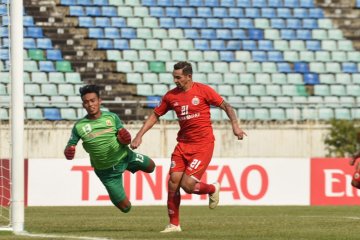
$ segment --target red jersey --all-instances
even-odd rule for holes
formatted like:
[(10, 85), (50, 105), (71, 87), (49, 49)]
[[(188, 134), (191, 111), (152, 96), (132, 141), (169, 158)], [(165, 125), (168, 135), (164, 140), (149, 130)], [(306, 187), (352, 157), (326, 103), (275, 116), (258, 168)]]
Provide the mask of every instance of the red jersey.
[(176, 88), (169, 91), (164, 95), (159, 106), (154, 109), (155, 113), (160, 116), (164, 115), (168, 110), (174, 110), (178, 118), (180, 129), (178, 133), (177, 140), (178, 142), (191, 143), (195, 143), (214, 142), (215, 139), (213, 133), (210, 117), (210, 105), (216, 106), (220, 106), (224, 99), (214, 90), (209, 86), (199, 83), (194, 82), (192, 87), (186, 91)]

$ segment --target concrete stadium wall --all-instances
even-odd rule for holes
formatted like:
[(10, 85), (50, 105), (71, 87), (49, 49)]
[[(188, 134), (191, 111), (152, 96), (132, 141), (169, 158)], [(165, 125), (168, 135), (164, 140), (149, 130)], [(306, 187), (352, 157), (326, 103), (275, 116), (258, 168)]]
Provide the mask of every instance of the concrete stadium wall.
[[(242, 141), (238, 141), (233, 134), (229, 123), (223, 122), (213, 124), (216, 141), (214, 155), (214, 157), (322, 157), (326, 155), (324, 140), (328, 131), (328, 125), (313, 123), (301, 124), (287, 124), (259, 123), (243, 124), (242, 127), (246, 132), (248, 136)], [(64, 148), (70, 135), (74, 122), (27, 122), (25, 126), (24, 147), (25, 158), (62, 158)], [(178, 123), (165, 123), (161, 122), (153, 127), (143, 138), (143, 142), (141, 146), (137, 151), (155, 158), (170, 157), (172, 151), (176, 143), (176, 136), (178, 129)], [(11, 154), (10, 148), (11, 140), (10, 125), (6, 122), (0, 122), (0, 158), (9, 158)], [(126, 126), (134, 137), (142, 125), (142, 122), (127, 123)], [(87, 157), (86, 152), (82, 148), (80, 142), (77, 148), (76, 157)]]

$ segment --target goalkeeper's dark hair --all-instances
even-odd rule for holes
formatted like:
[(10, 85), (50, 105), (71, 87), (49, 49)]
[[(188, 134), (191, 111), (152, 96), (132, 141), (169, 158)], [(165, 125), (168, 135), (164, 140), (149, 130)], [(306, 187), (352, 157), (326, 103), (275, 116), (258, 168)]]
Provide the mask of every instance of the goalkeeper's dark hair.
[(181, 69), (183, 70), (183, 74), (186, 75), (193, 74), (192, 66), (191, 63), (184, 61), (183, 61), (176, 63), (174, 66), (174, 70), (178, 70)]
[(94, 93), (98, 96), (96, 97), (100, 97), (99, 90), (100, 92), (100, 90), (99, 86), (95, 85), (86, 85), (82, 87), (79, 90), (79, 92), (81, 96), (82, 97), (87, 94), (90, 93)]

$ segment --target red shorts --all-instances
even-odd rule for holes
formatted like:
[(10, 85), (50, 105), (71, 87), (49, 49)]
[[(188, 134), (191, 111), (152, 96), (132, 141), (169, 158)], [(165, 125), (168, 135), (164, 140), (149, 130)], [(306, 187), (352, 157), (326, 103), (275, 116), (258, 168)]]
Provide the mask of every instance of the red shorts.
[(178, 143), (175, 148), (171, 158), (171, 162), (170, 173), (175, 172), (185, 172), (189, 176), (191, 176), (200, 182), (202, 176), (210, 162), (213, 154), (214, 146), (214, 142), (211, 143), (192, 144), (184, 143)]

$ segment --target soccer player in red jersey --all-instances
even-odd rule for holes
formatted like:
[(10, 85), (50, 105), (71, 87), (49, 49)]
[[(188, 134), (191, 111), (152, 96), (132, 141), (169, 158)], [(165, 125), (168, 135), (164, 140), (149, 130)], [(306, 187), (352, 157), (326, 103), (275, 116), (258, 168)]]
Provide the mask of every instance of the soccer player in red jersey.
[[(355, 173), (353, 174), (353, 178), (351, 183), (353, 187), (360, 189), (360, 163), (358, 163), (355, 168)], [(359, 151), (351, 158), (349, 163), (352, 167), (356, 162), (358, 160), (360, 160), (360, 151)]]
[(180, 127), (177, 137), (178, 142), (171, 156), (170, 177), (168, 183), (168, 199), (167, 204), (170, 223), (162, 232), (181, 232), (179, 221), (180, 187), (187, 193), (196, 194), (209, 194), (209, 208), (213, 209), (217, 206), (219, 199), (220, 183), (208, 184), (199, 181), (211, 160), (213, 152), (215, 139), (213, 133), (210, 117), (210, 105), (219, 107), (225, 111), (231, 122), (233, 134), (241, 141), (246, 133), (239, 127), (236, 115), (232, 107), (214, 90), (210, 86), (192, 81), (192, 67), (190, 63), (186, 62), (179, 62), (174, 65), (173, 77), (176, 88), (169, 91), (164, 95), (160, 104), (149, 117), (145, 122), (131, 143), (131, 148), (136, 149), (142, 143), (142, 137), (158, 120), (160, 116), (164, 115), (167, 111), (172, 110), (176, 112)]

